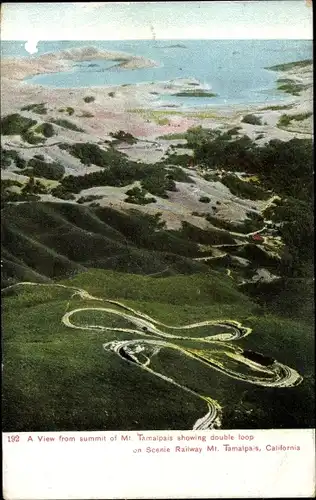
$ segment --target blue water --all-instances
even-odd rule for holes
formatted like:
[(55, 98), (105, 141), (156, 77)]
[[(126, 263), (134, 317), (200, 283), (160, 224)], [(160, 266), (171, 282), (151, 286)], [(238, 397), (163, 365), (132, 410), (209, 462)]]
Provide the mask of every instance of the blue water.
[[(158, 101), (165, 105), (172, 104), (191, 106), (254, 103), (261, 103), (289, 99), (288, 95), (275, 90), (275, 81), (280, 76), (277, 72), (265, 70), (267, 66), (304, 59), (312, 59), (312, 41), (303, 40), (160, 40), (137, 40), (135, 41), (43, 41), (38, 43), (38, 55), (77, 47), (93, 46), (105, 50), (121, 51), (155, 60), (159, 63), (159, 67), (133, 70), (124, 70), (114, 71), (109, 69), (116, 62), (100, 60), (75, 63), (69, 71), (50, 74), (41, 74), (28, 79), (29, 83), (58, 88), (83, 87), (133, 84), (145, 82), (167, 81), (178, 78), (195, 78), (208, 87), (219, 96), (212, 98), (158, 96)], [(5, 41), (1, 43), (1, 57), (29, 57), (24, 47), (24, 42)], [(176, 44), (180, 44), (186, 47), (171, 47)]]

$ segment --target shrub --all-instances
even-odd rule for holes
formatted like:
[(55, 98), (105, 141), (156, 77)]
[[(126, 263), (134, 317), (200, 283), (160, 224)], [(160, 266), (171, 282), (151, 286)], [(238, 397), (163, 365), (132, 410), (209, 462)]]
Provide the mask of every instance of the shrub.
[(70, 107), (66, 107), (66, 110), (65, 110), (68, 114), (69, 116), (73, 115), (75, 111), (74, 108)]
[(137, 143), (137, 139), (131, 134), (120, 130), (119, 131), (112, 133), (108, 134), (112, 137), (118, 142), (125, 142), (129, 144), (133, 144)]
[(50, 121), (55, 124), (63, 128), (65, 128), (71, 130), (80, 132), (84, 132), (84, 130), (79, 127), (75, 124), (65, 119), (51, 119)]
[(283, 114), (279, 119), (279, 120), (277, 125), (281, 127), (286, 127), (291, 123), (291, 119), (287, 114)]
[(130, 203), (143, 205), (151, 203), (156, 202), (156, 199), (152, 197), (146, 197), (147, 193), (147, 191), (136, 186), (135, 187), (130, 189), (125, 193), (129, 196), (123, 201)]
[(281, 79), (277, 80), (277, 89), (295, 96), (299, 96), (301, 92), (309, 87), (309, 85), (296, 82), (290, 79)]
[(291, 115), (283, 114), (280, 118), (277, 125), (283, 127), (290, 125), (291, 121), (302, 121), (312, 116), (312, 112), (307, 112), (305, 113), (301, 113), (293, 115)]
[(87, 96), (83, 98), (84, 102), (89, 103), (93, 102), (94, 100), (95, 102), (95, 97), (91, 96)]
[(243, 117), (242, 122), (245, 123), (253, 125), (262, 125), (261, 118), (257, 116), (252, 114), (248, 114)]
[(54, 129), (51, 123), (43, 123), (36, 127), (35, 132), (39, 133), (43, 135), (47, 138), (51, 137), (55, 135)]
[(66, 200), (74, 200), (75, 198), (75, 196), (70, 192), (66, 190), (63, 186), (59, 185), (50, 190), (50, 194), (54, 196), (55, 197)]
[(205, 203), (209, 203), (211, 201), (209, 197), (207, 196), (201, 196), (199, 199), (200, 202)]
[(96, 195), (86, 195), (88, 196), (83, 196), (78, 199), (77, 202), (77, 203), (81, 204), (91, 202), (102, 198), (102, 196)]
[(47, 103), (37, 103), (33, 104), (27, 105), (21, 108), (22, 111), (31, 111), (40, 115), (47, 114), (47, 109), (45, 108), (45, 104)]
[(115, 98), (115, 92), (111, 91), (113, 92), (110, 92), (108, 93), (109, 97), (113, 98), (114, 96)]

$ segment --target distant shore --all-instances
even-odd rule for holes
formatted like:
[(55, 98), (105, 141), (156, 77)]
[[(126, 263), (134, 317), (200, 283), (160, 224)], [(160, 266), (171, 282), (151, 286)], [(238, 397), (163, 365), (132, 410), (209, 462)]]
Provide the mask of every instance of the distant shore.
[[(173, 95), (180, 92), (190, 92), (193, 88), (200, 93), (211, 91), (194, 78), (177, 78), (169, 81), (118, 85), (72, 88), (53, 88), (27, 82), (25, 78), (38, 74), (69, 70), (74, 62), (102, 59), (112, 61), (118, 70), (157, 67), (157, 62), (122, 52), (101, 51), (92, 47), (85, 48), (65, 50), (58, 53), (48, 53), (40, 56), (17, 59), (1, 59), (2, 75), (1, 97), (2, 105), (2, 115), (13, 113), (21, 113), (21, 108), (27, 104), (46, 103), (49, 118), (61, 118), (60, 109), (71, 107), (75, 110), (74, 115), (69, 118), (91, 136), (101, 137), (114, 130), (125, 130), (138, 137), (152, 137), (184, 132), (191, 126), (202, 125), (206, 127), (241, 125), (245, 134), (263, 133), (267, 137), (285, 139), (292, 138), (286, 130), (280, 130), (276, 125), (281, 115), (287, 113), (286, 108), (291, 109), (291, 113), (303, 113), (312, 109), (312, 65), (307, 65), (303, 68), (292, 66), (279, 74), (302, 85), (303, 90), (297, 95), (287, 94), (287, 98), (261, 103), (229, 104), (212, 104), (212, 98), (208, 99), (209, 105), (196, 107), (164, 103), (159, 100), (159, 96)], [(258, 113), (263, 125), (259, 127), (239, 123), (245, 113)], [(87, 104), (84, 99), (91, 95), (94, 101)]]

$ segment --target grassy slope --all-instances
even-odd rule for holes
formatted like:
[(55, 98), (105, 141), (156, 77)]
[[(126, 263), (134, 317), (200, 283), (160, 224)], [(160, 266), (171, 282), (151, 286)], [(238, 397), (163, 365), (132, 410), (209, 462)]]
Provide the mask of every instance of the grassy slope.
[[(102, 343), (109, 340), (134, 338), (132, 334), (112, 332), (97, 333), (69, 329), (61, 324), (60, 319), (66, 309), (71, 292), (51, 287), (22, 287), (10, 293), (6, 292), (3, 300), (4, 320), (5, 363), (3, 393), (5, 409), (4, 431), (122, 429), (190, 429), (196, 419), (205, 414), (206, 406), (198, 399), (102, 349)], [(169, 350), (158, 356), (157, 365), (181, 383), (218, 400), (224, 408), (224, 428), (299, 427), (311, 425), (312, 377), (313, 357), (312, 353), (313, 331), (308, 325), (271, 316), (256, 317), (256, 305), (234, 288), (233, 282), (214, 271), (190, 276), (179, 275), (160, 279), (94, 269), (62, 282), (87, 289), (95, 295), (119, 300), (170, 324), (180, 324), (206, 319), (236, 319), (254, 328), (253, 334), (237, 343), (274, 357), (301, 372), (305, 378), (303, 384), (294, 389), (270, 389), (236, 381)], [(123, 320), (100, 312), (97, 317), (89, 311), (76, 316), (76, 322), (105, 324), (113, 326)], [(70, 308), (101, 305), (95, 302), (74, 298), (70, 300)]]
[[(167, 267), (170, 273), (200, 272), (208, 268), (204, 264), (192, 261), (190, 257), (198, 255), (199, 251), (197, 243), (189, 240), (183, 235), (162, 230), (157, 232), (141, 214), (124, 214), (108, 208), (93, 209), (88, 207), (64, 203), (57, 204), (36, 202), (13, 205), (6, 205), (2, 211), (2, 249), (7, 260), (2, 268), (2, 287), (21, 279), (27, 279), (23, 274), (23, 266), (34, 273), (38, 273), (47, 278), (61, 278), (92, 267), (102, 268), (134, 273), (149, 274), (164, 271)], [(218, 235), (209, 233), (210, 239)]]

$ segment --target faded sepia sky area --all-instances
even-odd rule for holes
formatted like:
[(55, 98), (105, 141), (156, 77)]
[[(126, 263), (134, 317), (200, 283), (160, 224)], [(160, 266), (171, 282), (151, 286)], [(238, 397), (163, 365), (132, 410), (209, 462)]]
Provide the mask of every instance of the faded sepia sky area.
[(79, 3), (75, 2), (57, 3), (2, 3), (1, 40), (99, 40), (172, 39), (284, 39), (312, 39), (312, 10), (307, 0), (285, 0), (267, 1), (263, 0), (247, 2), (216, 2), (121, 2), (101, 2)]

